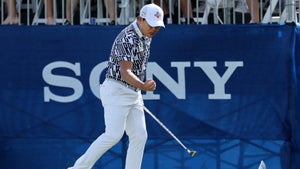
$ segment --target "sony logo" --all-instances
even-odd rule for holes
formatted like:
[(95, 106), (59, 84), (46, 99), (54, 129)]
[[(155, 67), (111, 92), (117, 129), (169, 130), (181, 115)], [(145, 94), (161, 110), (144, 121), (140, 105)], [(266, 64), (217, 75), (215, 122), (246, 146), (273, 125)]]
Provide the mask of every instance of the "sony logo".
[[(65, 75), (54, 74), (52, 70), (59, 69), (68, 69), (74, 72), (75, 76), (81, 76), (81, 71), (80, 62), (72, 63), (64, 61), (57, 61), (50, 63), (44, 67), (42, 74), (44, 80), (48, 85), (44, 87), (44, 101), (47, 102), (54, 101), (58, 102), (67, 103), (72, 102), (78, 99), (82, 96), (84, 89), (83, 85), (80, 80), (76, 79), (76, 78)], [(193, 67), (197, 67), (201, 69), (207, 76), (214, 86), (214, 92), (208, 95), (208, 99), (231, 99), (231, 94), (225, 92), (225, 84), (230, 78), (238, 67), (243, 67), (243, 61), (225, 61), (224, 65), (227, 69), (221, 76), (216, 70), (217, 62), (213, 61), (193, 61)], [(153, 78), (154, 76), (172, 92), (176, 98), (181, 99), (186, 99), (186, 90), (185, 86), (186, 82), (185, 77), (185, 69), (191, 67), (191, 62), (171, 62), (171, 67), (177, 68), (177, 81), (172, 78), (166, 71), (155, 62), (149, 62), (146, 75), (146, 78)], [(100, 99), (99, 86), (99, 79), (101, 74), (105, 71), (107, 66), (107, 62), (101, 62), (94, 67), (91, 72), (89, 78), (89, 86), (92, 92), (96, 97)], [(60, 95), (51, 91), (51, 86), (66, 88), (71, 88), (74, 92), (71, 94), (66, 96)], [(161, 95), (148, 91), (142, 96), (146, 100), (159, 100)]]

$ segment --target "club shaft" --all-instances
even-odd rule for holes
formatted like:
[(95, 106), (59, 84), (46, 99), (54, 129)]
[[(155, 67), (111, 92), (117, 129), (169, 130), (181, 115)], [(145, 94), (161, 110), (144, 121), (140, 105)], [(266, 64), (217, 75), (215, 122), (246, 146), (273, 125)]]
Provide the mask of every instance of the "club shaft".
[(163, 128), (179, 143), (189, 154), (191, 152), (176, 136), (160, 121), (153, 113), (144, 106), (144, 109), (146, 112), (147, 113)]

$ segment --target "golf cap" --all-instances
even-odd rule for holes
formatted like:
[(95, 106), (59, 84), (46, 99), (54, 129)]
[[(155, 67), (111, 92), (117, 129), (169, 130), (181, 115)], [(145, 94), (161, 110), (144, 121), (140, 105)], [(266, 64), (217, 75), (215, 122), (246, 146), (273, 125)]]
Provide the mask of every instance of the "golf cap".
[(164, 14), (162, 9), (159, 6), (152, 3), (150, 4), (144, 5), (140, 11), (140, 16), (145, 19), (150, 26), (155, 27), (160, 26), (165, 27), (163, 19)]

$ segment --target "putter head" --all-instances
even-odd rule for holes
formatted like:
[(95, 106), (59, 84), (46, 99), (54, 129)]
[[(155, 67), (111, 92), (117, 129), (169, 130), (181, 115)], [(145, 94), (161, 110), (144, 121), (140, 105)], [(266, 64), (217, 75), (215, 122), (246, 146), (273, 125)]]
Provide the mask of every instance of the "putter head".
[(194, 157), (197, 153), (197, 151), (189, 151), (189, 155), (192, 157)]

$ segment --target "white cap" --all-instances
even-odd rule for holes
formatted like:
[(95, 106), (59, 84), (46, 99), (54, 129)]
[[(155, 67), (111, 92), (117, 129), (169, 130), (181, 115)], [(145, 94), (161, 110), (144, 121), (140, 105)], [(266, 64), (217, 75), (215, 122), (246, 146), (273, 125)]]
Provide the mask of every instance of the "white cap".
[(160, 26), (165, 27), (163, 19), (164, 14), (162, 9), (157, 5), (153, 3), (143, 6), (142, 9), (140, 11), (140, 16), (145, 19), (150, 26), (155, 27)]

